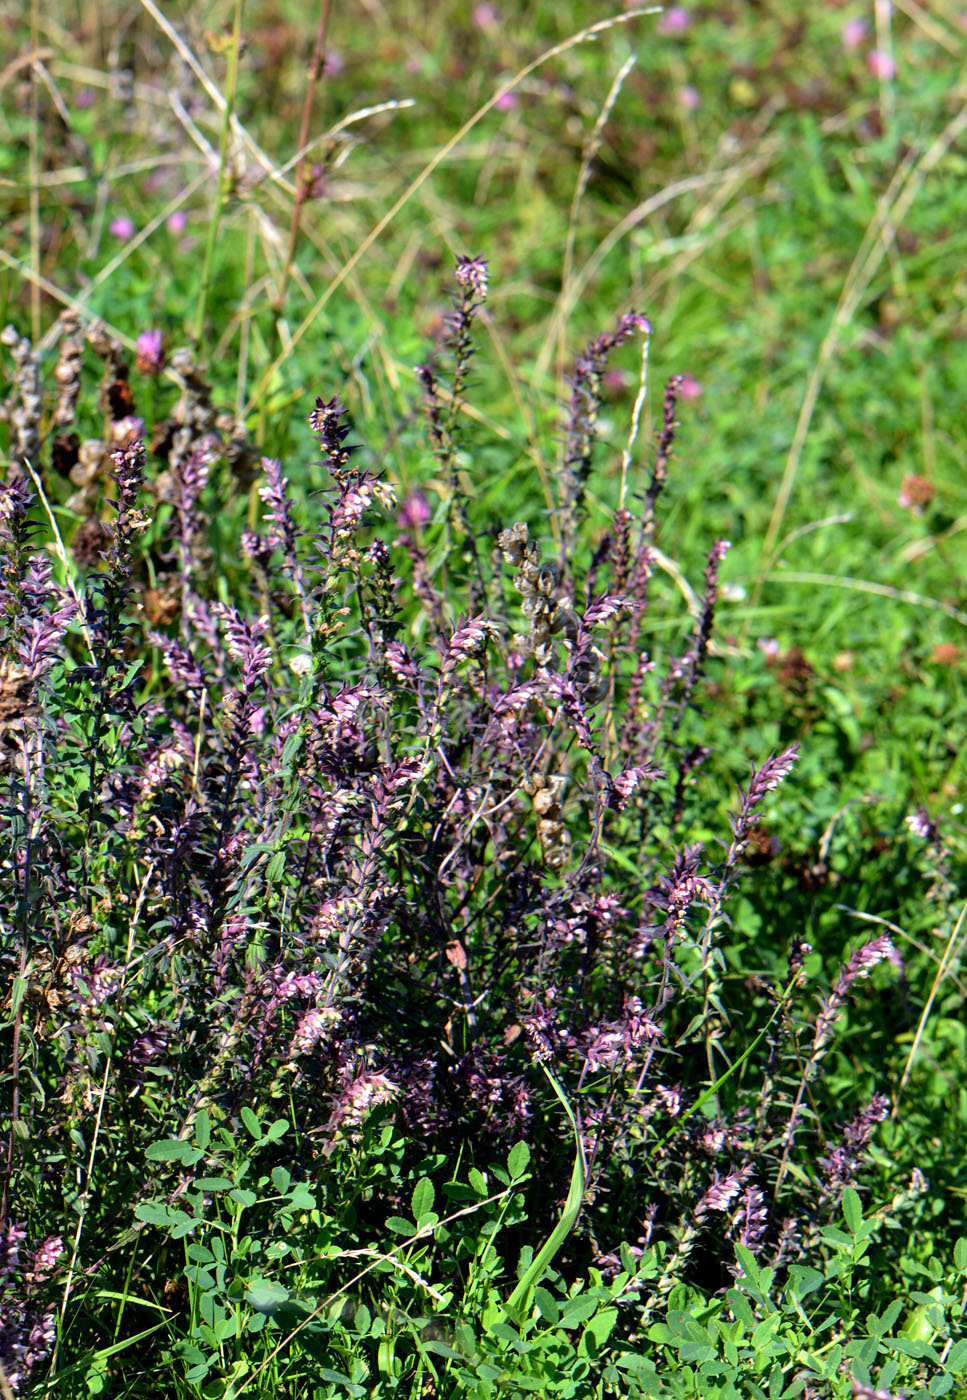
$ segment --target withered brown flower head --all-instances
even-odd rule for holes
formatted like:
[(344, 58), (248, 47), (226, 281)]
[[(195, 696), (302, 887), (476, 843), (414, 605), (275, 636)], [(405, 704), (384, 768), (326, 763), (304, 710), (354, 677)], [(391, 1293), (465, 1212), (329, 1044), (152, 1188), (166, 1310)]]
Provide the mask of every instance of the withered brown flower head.
[(0, 727), (4, 728), (24, 718), (33, 711), (35, 703), (34, 680), (27, 671), (7, 658), (0, 658)]

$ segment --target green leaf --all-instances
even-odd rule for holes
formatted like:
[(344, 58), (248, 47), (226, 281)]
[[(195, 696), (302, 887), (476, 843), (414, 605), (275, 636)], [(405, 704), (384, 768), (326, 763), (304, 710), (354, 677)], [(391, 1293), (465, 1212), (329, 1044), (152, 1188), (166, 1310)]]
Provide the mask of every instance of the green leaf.
[(485, 1197), (491, 1192), (486, 1178), (483, 1173), (476, 1168), (471, 1168), (468, 1174), (468, 1178), (471, 1186), (479, 1197)]
[(564, 1302), (561, 1309), (560, 1325), (565, 1328), (573, 1328), (589, 1320), (598, 1309), (598, 1299), (583, 1294)]
[(130, 664), (121, 683), (119, 688), (122, 692), (126, 690), (144, 664), (144, 657), (135, 661)]
[(895, 1337), (886, 1340), (892, 1350), (898, 1351), (902, 1354), (920, 1360), (924, 1359), (932, 1361), (936, 1364), (940, 1365), (940, 1358), (934, 1347), (924, 1340), (907, 1337)]
[(204, 1150), (208, 1147), (211, 1136), (211, 1119), (206, 1109), (201, 1109), (198, 1113), (194, 1128), (194, 1141), (199, 1148)]
[(412, 1222), (396, 1216), (387, 1218), (386, 1224), (387, 1228), (405, 1237), (412, 1237), (416, 1232), (416, 1228)]
[(549, 1291), (539, 1285), (535, 1290), (535, 1301), (542, 1319), (552, 1325), (557, 1323), (560, 1317), (560, 1308), (557, 1301)]
[(737, 1260), (742, 1268), (744, 1274), (757, 1288), (760, 1283), (760, 1270), (755, 1258), (751, 1251), (741, 1244), (735, 1244), (735, 1251)]
[(299, 1182), (292, 1187), (288, 1194), (288, 1202), (293, 1209), (302, 1210), (311, 1210), (315, 1208), (316, 1202), (315, 1196), (304, 1183)]
[(419, 1223), (423, 1217), (432, 1212), (435, 1198), (435, 1190), (431, 1180), (424, 1177), (419, 1180), (412, 1194), (411, 1207), (414, 1219)]
[(257, 1203), (258, 1198), (257, 1193), (247, 1189), (241, 1188), (237, 1188), (229, 1193), (229, 1199), (233, 1201), (243, 1208), (249, 1208)]
[(291, 1175), (287, 1169), (281, 1166), (276, 1166), (272, 1171), (271, 1176), (272, 1182), (277, 1192), (281, 1195), (285, 1195), (289, 1190), (291, 1182)]
[(251, 1281), (244, 1294), (245, 1300), (256, 1312), (270, 1316), (275, 1310), (289, 1299), (290, 1293), (286, 1288), (272, 1281), (259, 1278)]
[(847, 1187), (844, 1192), (842, 1201), (844, 1218), (851, 1233), (855, 1239), (863, 1221), (863, 1213), (861, 1200), (857, 1191), (852, 1187)]
[(967, 1237), (959, 1237), (954, 1244), (954, 1261), (956, 1269), (961, 1273), (967, 1272)]
[(530, 1147), (524, 1142), (519, 1142), (512, 1147), (508, 1156), (507, 1163), (510, 1177), (514, 1182), (519, 1180), (526, 1174), (530, 1159)]
[(585, 1333), (590, 1333), (599, 1347), (604, 1345), (613, 1330), (618, 1317), (618, 1310), (614, 1308), (603, 1308), (589, 1320)]
[(893, 1328), (902, 1310), (902, 1304), (901, 1300), (894, 1300), (885, 1310), (878, 1320), (880, 1334), (888, 1332)]
[(343, 1373), (324, 1366), (316, 1367), (314, 1373), (317, 1378), (339, 1386), (353, 1396), (365, 1396), (365, 1388), (352, 1382), (350, 1378)]
[(242, 1122), (252, 1137), (257, 1141), (261, 1141), (263, 1134), (262, 1128), (258, 1118), (251, 1108), (246, 1105), (241, 1108), (240, 1115)]
[(240, 859), (240, 873), (245, 874), (259, 859), (264, 853), (274, 851), (274, 844), (270, 842), (262, 842), (252, 844), (244, 850)]
[(279, 883), (284, 873), (286, 860), (286, 853), (284, 849), (275, 853), (267, 864), (265, 871), (265, 880), (268, 885), (274, 885)]
[(265, 1133), (265, 1140), (268, 1142), (277, 1142), (289, 1131), (290, 1125), (289, 1120), (285, 1119), (277, 1119), (272, 1122)]
[(795, 1297), (801, 1300), (823, 1285), (824, 1281), (824, 1275), (816, 1269), (801, 1265), (790, 1265), (789, 1270), (789, 1275), (793, 1282), (792, 1292)]
[(443, 1343), (434, 1340), (430, 1340), (422, 1344), (424, 1349), (431, 1354), (439, 1356), (449, 1360), (458, 1361), (463, 1361), (467, 1359), (464, 1353), (457, 1351)]
[(168, 1139), (160, 1142), (149, 1144), (145, 1151), (145, 1156), (151, 1161), (184, 1161), (193, 1151), (189, 1142), (176, 1139)]
[(953, 1374), (959, 1374), (967, 1368), (967, 1339), (962, 1338), (954, 1344), (947, 1358), (946, 1367)]
[(281, 762), (284, 769), (289, 767), (295, 755), (302, 746), (304, 736), (301, 727), (287, 738), (283, 747)]
[(199, 1223), (194, 1217), (179, 1209), (171, 1207), (162, 1202), (146, 1202), (137, 1206), (134, 1213), (136, 1217), (146, 1223), (178, 1231), (175, 1238), (181, 1238), (187, 1232), (187, 1228), (192, 1228)]
[(14, 976), (11, 986), (11, 1001), (10, 1014), (14, 1018), (22, 1003), (29, 985), (29, 981), (26, 977)]

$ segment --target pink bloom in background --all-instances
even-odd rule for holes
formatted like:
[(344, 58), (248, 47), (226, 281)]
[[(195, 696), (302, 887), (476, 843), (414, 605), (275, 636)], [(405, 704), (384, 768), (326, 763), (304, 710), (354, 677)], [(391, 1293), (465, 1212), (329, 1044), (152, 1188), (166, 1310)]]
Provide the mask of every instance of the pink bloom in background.
[(409, 529), (416, 529), (421, 527), (430, 520), (432, 512), (425, 496), (419, 491), (403, 499), (397, 518), (397, 523), (402, 527)]
[(769, 659), (777, 656), (780, 650), (779, 642), (774, 638), (768, 638), (760, 637), (757, 642), (758, 647)]
[(496, 109), (502, 111), (511, 110), (519, 105), (519, 99), (516, 93), (512, 92), (505, 92), (497, 100), (495, 104)]
[(126, 240), (133, 237), (136, 230), (134, 222), (127, 216), (116, 216), (109, 224), (109, 231), (112, 236), (120, 240)]
[(896, 69), (892, 55), (874, 49), (867, 57), (867, 67), (870, 74), (875, 78), (881, 80), (890, 80), (895, 77)]
[(685, 374), (681, 376), (679, 390), (680, 396), (684, 399), (689, 400), (697, 398), (703, 393), (704, 387), (702, 383), (689, 374)]
[(138, 337), (136, 342), (137, 356), (137, 368), (144, 373), (156, 373), (161, 368), (163, 361), (162, 331), (155, 329), (151, 329), (141, 333)]
[(172, 170), (168, 167), (160, 166), (147, 174), (143, 182), (143, 191), (149, 195), (153, 195), (172, 187)]
[(841, 33), (841, 41), (844, 49), (851, 52), (857, 49), (863, 42), (868, 32), (866, 22), (859, 18), (854, 18), (847, 21), (843, 26)]
[(345, 61), (342, 55), (336, 50), (331, 50), (325, 54), (323, 69), (323, 75), (328, 78), (334, 78), (339, 76), (345, 71)]
[(166, 221), (166, 226), (169, 232), (175, 235), (182, 233), (185, 229), (187, 225), (187, 214), (182, 210), (177, 210), (170, 215)]
[(96, 93), (91, 88), (82, 88), (77, 93), (75, 97), (75, 105), (80, 109), (87, 109), (93, 106), (96, 100)]
[(624, 389), (628, 382), (629, 378), (626, 372), (618, 368), (609, 368), (604, 373), (602, 377), (602, 382), (609, 390), (620, 391)]
[(697, 109), (701, 106), (701, 97), (697, 89), (693, 85), (687, 84), (679, 88), (678, 97), (678, 101), (681, 107), (687, 111), (693, 111)]
[(499, 21), (498, 13), (492, 4), (480, 3), (473, 7), (472, 16), (474, 26), (483, 31), (488, 31), (497, 28)]
[(665, 11), (658, 22), (658, 30), (661, 34), (670, 35), (683, 33), (689, 27), (690, 17), (687, 9), (681, 6), (673, 6)]
[(929, 479), (917, 474), (907, 473), (903, 478), (897, 500), (898, 505), (902, 508), (910, 510), (913, 514), (922, 515), (924, 507), (930, 505), (936, 494), (936, 489)]

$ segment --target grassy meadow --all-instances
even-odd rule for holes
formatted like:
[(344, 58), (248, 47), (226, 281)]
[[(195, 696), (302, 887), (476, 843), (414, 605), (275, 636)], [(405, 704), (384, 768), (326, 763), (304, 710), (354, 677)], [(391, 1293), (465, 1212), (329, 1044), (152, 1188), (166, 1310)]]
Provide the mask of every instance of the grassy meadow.
[(263, 1397), (884, 1397), (967, 1395), (967, 742), (967, 12), (952, 0), (708, 0), (663, 7), (265, 0), (0, 0), (0, 859), (0, 1396)]

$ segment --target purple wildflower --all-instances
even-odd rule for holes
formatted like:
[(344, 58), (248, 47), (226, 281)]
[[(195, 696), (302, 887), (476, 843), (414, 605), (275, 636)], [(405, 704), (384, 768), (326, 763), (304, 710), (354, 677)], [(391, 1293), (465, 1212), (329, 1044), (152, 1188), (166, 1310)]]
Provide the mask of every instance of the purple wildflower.
[(343, 470), (348, 464), (350, 456), (355, 449), (344, 444), (351, 430), (343, 420), (346, 415), (346, 411), (337, 394), (329, 402), (316, 397), (315, 407), (310, 413), (308, 419), (311, 431), (316, 435), (329, 460), (330, 469)]
[(486, 300), (488, 292), (488, 267), (487, 260), (481, 256), (471, 257), (458, 257), (455, 277), (459, 285), (474, 298), (478, 305)]
[(702, 1220), (704, 1216), (711, 1212), (723, 1213), (729, 1210), (733, 1202), (743, 1187), (750, 1171), (747, 1166), (738, 1171), (734, 1171), (724, 1176), (716, 1172), (710, 1185), (695, 1207), (694, 1218), (696, 1222)]
[(844, 1130), (840, 1144), (820, 1160), (820, 1167), (826, 1180), (824, 1194), (834, 1193), (839, 1194), (844, 1187), (852, 1184), (862, 1164), (869, 1141), (876, 1125), (885, 1119), (889, 1111), (889, 1102), (885, 1096), (877, 1094), (873, 1096), (868, 1106), (855, 1116)]
[(484, 652), (488, 636), (499, 636), (499, 629), (495, 623), (482, 616), (478, 616), (459, 623), (451, 636), (441, 664), (441, 677), (449, 676), (461, 662), (481, 656)]
[(756, 1186), (748, 1186), (741, 1195), (738, 1206), (733, 1217), (733, 1223), (737, 1233), (738, 1242), (756, 1254), (759, 1250), (768, 1222), (768, 1211), (765, 1205), (763, 1194)]
[(292, 563), (295, 559), (297, 535), (287, 494), (288, 480), (283, 476), (280, 462), (276, 459), (262, 457), (262, 467), (266, 477), (265, 483), (259, 487), (259, 494), (266, 508), (265, 522), (274, 527), (275, 533), (269, 536), (268, 544), (282, 549), (288, 562)]
[(227, 650), (232, 659), (241, 667), (243, 689), (246, 693), (265, 677), (270, 669), (272, 660), (272, 650), (259, 641), (268, 629), (268, 618), (264, 616), (252, 621), (245, 621), (235, 609), (216, 602), (212, 607), (213, 612), (221, 619), (225, 628)]
[(905, 818), (905, 823), (910, 832), (915, 836), (924, 840), (931, 841), (935, 839), (938, 833), (938, 827), (930, 818), (926, 808), (921, 806)]

